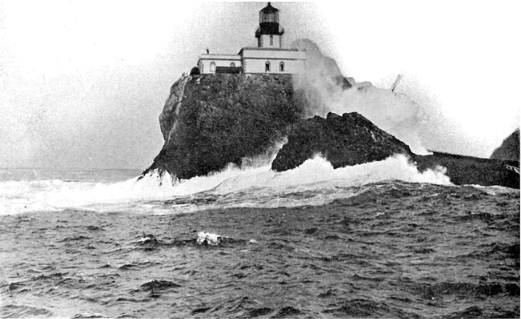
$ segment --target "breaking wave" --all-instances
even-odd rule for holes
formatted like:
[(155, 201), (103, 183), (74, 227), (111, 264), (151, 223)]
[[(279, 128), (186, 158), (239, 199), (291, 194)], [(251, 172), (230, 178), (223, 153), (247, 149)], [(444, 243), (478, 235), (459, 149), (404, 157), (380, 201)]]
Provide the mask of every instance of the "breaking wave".
[(56, 178), (51, 180), (5, 181), (0, 183), (0, 214), (13, 214), (25, 212), (72, 209), (91, 210), (101, 212), (127, 211), (164, 214), (169, 213), (188, 212), (211, 208), (248, 207), (291, 207), (305, 205), (321, 205), (326, 204), (338, 198), (344, 198), (364, 191), (360, 187), (366, 184), (396, 180), (420, 183), (431, 183), (449, 185), (450, 181), (441, 168), (420, 173), (402, 154), (382, 161), (335, 169), (328, 161), (319, 156), (307, 161), (295, 169), (283, 172), (272, 172), (269, 164), (241, 169), (231, 166), (221, 172), (174, 183), (167, 174), (159, 184), (159, 175), (149, 175), (138, 182), (137, 177), (119, 182), (67, 181)]

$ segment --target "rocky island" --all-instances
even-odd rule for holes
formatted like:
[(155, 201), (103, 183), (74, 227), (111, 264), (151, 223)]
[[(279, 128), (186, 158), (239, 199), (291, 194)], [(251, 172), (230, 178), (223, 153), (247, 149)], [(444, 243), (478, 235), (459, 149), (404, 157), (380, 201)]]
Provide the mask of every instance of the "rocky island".
[[(269, 4), (260, 11), (259, 26), (255, 34), (259, 47), (245, 47), (237, 54), (202, 54), (190, 75), (184, 75), (174, 83), (159, 119), (164, 145), (152, 164), (142, 175), (157, 172), (161, 175), (168, 173), (177, 181), (220, 171), (232, 164), (241, 167), (248, 165), (248, 159), (261, 157), (272, 164), (272, 170), (279, 171), (292, 169), (318, 154), (326, 158), (334, 168), (383, 160), (395, 154), (404, 154), (422, 171), (443, 166), (454, 184), (498, 185), (519, 188), (519, 158), (506, 158), (501, 151), (495, 152), (492, 160), (437, 152), (417, 151), (423, 147), (417, 137), (415, 124), (418, 120), (418, 105), (404, 94), (377, 88), (368, 82), (357, 83), (353, 78), (344, 77), (333, 59), (322, 55), (317, 45), (307, 39), (295, 41), (290, 48), (282, 48), (283, 31), (278, 22), (278, 10)], [(354, 109), (350, 103), (363, 103), (364, 111), (335, 114), (332, 110)], [(517, 153), (519, 153), (519, 130), (516, 136), (506, 141), (511, 154), (517, 142)]]
[[(418, 155), (413, 153), (408, 145), (382, 130), (358, 112), (339, 115), (331, 113), (325, 118), (317, 116), (305, 119), (305, 115), (310, 103), (306, 98), (305, 92), (293, 88), (294, 79), (291, 75), (195, 74), (181, 78), (173, 85), (160, 118), (160, 125), (165, 144), (151, 166), (142, 174), (147, 174), (156, 171), (161, 174), (168, 173), (178, 179), (187, 179), (222, 170), (231, 163), (242, 167), (244, 159), (259, 156), (272, 157), (276, 154), (271, 169), (282, 171), (294, 168), (319, 153), (329, 160), (335, 168), (381, 160), (398, 153), (407, 155), (420, 171), (441, 166), (448, 168), (446, 173), (454, 184), (500, 185), (519, 188), (519, 175), (509, 167), (519, 167), (519, 162), (510, 160), (486, 159), (436, 152), (431, 155)], [(334, 80), (347, 91), (352, 87), (343, 85), (343, 81)], [(287, 139), (287, 143), (279, 151), (277, 146)]]

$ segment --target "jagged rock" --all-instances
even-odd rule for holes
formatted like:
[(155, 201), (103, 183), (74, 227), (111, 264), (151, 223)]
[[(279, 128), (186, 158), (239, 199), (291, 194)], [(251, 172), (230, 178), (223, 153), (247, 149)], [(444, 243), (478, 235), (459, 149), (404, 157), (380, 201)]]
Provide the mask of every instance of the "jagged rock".
[(457, 185), (470, 184), (474, 184), (486, 186), (496, 185), (514, 188), (520, 188), (519, 173), (515, 171), (515, 167), (519, 171), (519, 162), (515, 161), (506, 161), (451, 154), (440, 152), (433, 152), (433, 154), (424, 156), (416, 155), (411, 155), (411, 161), (415, 163), (419, 171), (423, 171), (441, 166), (446, 169), (446, 175), (450, 178), (451, 182)]
[(491, 156), (491, 159), (512, 160), (519, 161), (520, 155), (520, 130), (516, 129), (513, 133), (504, 140), (500, 147), (494, 150)]
[(160, 124), (165, 143), (161, 151), (152, 164), (143, 174), (156, 170), (162, 173), (167, 172), (179, 179), (186, 179), (224, 169), (230, 162), (240, 166), (242, 158), (268, 154), (275, 151), (273, 146), (284, 138), (288, 127), (302, 118), (306, 102), (304, 97), (293, 91), (292, 75), (236, 74), (223, 74), (209, 75), (203, 74), (195, 78), (183, 77), (172, 86), (170, 95), (160, 116)]
[(335, 168), (360, 164), (374, 161), (383, 160), (394, 154), (406, 154), (421, 172), (430, 169), (435, 169), (440, 166), (446, 169), (446, 174), (454, 184), (459, 185), (467, 184), (490, 185), (497, 185), (515, 188), (519, 188), (519, 174), (514, 170), (519, 168), (519, 162), (487, 159), (439, 152), (424, 156), (415, 154), (410, 150), (409, 146), (379, 128), (363, 116), (355, 112), (340, 116), (330, 112), (326, 119), (316, 116), (310, 119), (301, 121), (293, 126), (288, 137), (288, 141), (278, 153), (272, 164), (272, 170), (283, 171), (295, 168), (316, 154), (322, 154)]
[(295, 168), (316, 154), (321, 154), (331, 163), (334, 168), (360, 164), (375, 161), (383, 160), (394, 154), (402, 154), (411, 155), (411, 151), (407, 145), (379, 128), (363, 116), (355, 112), (340, 115), (329, 113), (326, 119), (317, 116), (294, 125), (288, 137), (288, 141), (278, 153), (272, 164), (272, 169), (276, 171), (282, 171)]

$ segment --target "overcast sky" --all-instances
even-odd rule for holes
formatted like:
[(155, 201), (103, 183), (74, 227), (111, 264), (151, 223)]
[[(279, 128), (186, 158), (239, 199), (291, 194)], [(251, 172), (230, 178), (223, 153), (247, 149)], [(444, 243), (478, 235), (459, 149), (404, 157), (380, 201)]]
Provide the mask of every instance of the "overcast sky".
[[(208, 47), (212, 53), (237, 53), (243, 46), (256, 46), (254, 33), (258, 24), (258, 12), (266, 3), (227, 2), (125, 1), (0, 1), (0, 167), (103, 168), (146, 168), (159, 151), (163, 142), (157, 119), (173, 83), (196, 64), (198, 56)], [(385, 88), (390, 87), (398, 74), (404, 74), (397, 91), (407, 94), (422, 106), (425, 113), (422, 140), (426, 148), (486, 158), (519, 125), (521, 101), (521, 25), (519, 1), (397, 1), (348, 1), (344, 2), (272, 3), (280, 12), (280, 22), (286, 31), (284, 41), (286, 45), (299, 38), (308, 38), (318, 44), (324, 54), (335, 59), (344, 75)]]

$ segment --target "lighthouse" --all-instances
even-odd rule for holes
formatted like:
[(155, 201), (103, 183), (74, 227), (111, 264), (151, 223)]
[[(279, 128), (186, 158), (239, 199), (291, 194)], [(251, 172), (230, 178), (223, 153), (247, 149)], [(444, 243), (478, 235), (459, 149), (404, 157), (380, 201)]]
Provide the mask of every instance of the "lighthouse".
[(258, 40), (258, 47), (263, 48), (282, 48), (282, 35), (284, 34), (284, 30), (279, 24), (279, 10), (272, 6), (270, 2), (268, 2), (268, 5), (262, 9), (259, 13), (259, 26), (256, 32), (255, 31), (255, 36)]
[(257, 41), (257, 47), (244, 47), (236, 54), (210, 54), (207, 49), (205, 54), (201, 54), (197, 64), (201, 74), (237, 73), (252, 74), (298, 74), (303, 72), (307, 57), (305, 51), (300, 51), (295, 48), (284, 48), (282, 38), (284, 30), (279, 23), (279, 10), (269, 3), (259, 11), (259, 24), (255, 34)]

